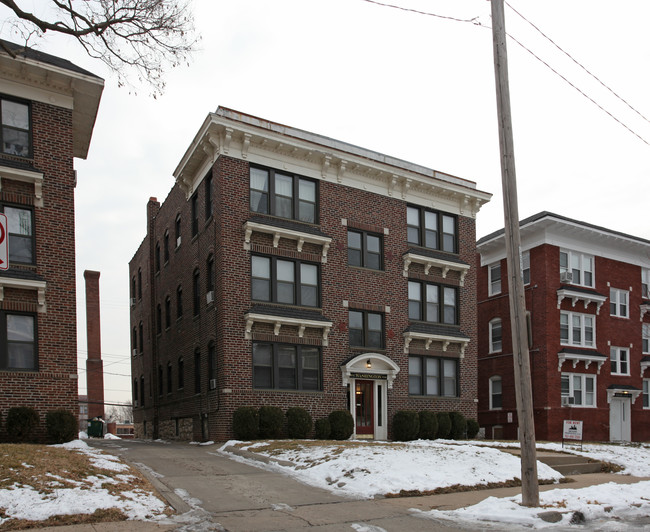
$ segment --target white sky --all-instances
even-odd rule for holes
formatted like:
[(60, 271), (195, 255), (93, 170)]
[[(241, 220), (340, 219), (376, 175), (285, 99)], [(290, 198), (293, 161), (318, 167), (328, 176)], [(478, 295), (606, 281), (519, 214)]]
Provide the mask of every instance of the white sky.
[[(206, 115), (221, 105), (253, 115), (345, 141), (477, 182), (478, 188), (495, 196), (477, 215), (478, 237), (503, 227), (500, 169), (489, 0), (391, 0), (393, 4), (461, 19), (478, 18), (483, 27), (384, 7), (361, 0), (194, 0), (196, 25), (203, 39), (191, 65), (168, 73), (166, 94), (154, 101), (143, 87), (136, 96), (121, 88), (98, 60), (89, 59), (75, 42), (54, 35), (39, 43), (39, 49), (65, 58), (107, 79), (87, 161), (77, 161), (76, 215), (80, 392), (85, 394), (85, 360), (86, 354), (84, 269), (99, 270), (106, 401), (130, 400), (128, 263), (145, 235), (145, 208), (150, 195), (163, 201), (174, 183), (172, 173)], [(521, 218), (546, 210), (649, 239), (650, 227), (644, 219), (650, 173), (650, 147), (611, 118), (512, 40), (508, 44), (515, 153)], [(640, 112), (650, 118), (650, 39), (647, 29), (650, 3), (640, 0), (622, 0), (614, 4), (599, 0), (509, 0), (510, 4)], [(550, 44), (512, 10), (506, 7), (506, 30), (650, 143), (650, 124), (620, 102)], [(12, 39), (6, 24), (0, 27), (2, 37)], [(0, 21), (8, 15), (2, 7)]]

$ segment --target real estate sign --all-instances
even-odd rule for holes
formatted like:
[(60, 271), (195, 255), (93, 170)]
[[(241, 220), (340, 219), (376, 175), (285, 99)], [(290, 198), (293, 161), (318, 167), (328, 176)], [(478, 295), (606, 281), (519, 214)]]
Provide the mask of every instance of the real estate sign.
[(564, 420), (563, 439), (568, 440), (577, 440), (582, 441), (582, 437), (583, 421), (569, 420)]

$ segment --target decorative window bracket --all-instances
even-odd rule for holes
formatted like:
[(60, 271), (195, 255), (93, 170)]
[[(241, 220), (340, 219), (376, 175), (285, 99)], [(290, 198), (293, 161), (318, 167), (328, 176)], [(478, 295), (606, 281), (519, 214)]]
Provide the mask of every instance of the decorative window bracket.
[(566, 298), (570, 299), (572, 302), (572, 306), (575, 307), (578, 301), (584, 301), (584, 308), (587, 309), (588, 305), (593, 302), (597, 307), (597, 314), (598, 316), (602, 306), (608, 297), (597, 294), (589, 294), (572, 290), (570, 289), (562, 288), (557, 291), (558, 300), (557, 307), (560, 310), (562, 301)]
[(280, 239), (283, 238), (297, 241), (297, 251), (301, 253), (305, 243), (312, 243), (322, 246), (322, 263), (327, 263), (327, 256), (331, 243), (331, 238), (273, 226), (249, 221), (244, 224), (245, 237), (244, 250), (250, 250), (251, 237), (253, 232), (258, 232), (273, 235), (273, 246), (278, 248)]
[(404, 257), (404, 264), (403, 273), (404, 277), (408, 277), (409, 266), (413, 263), (421, 264), (424, 265), (424, 271), (427, 276), (429, 273), (432, 266), (440, 269), (442, 277), (446, 278), (449, 270), (458, 272), (460, 277), (459, 281), (461, 286), (464, 286), (464, 282), (466, 275), (470, 268), (469, 265), (458, 263), (411, 253), (407, 253)]
[(565, 361), (571, 361), (574, 369), (577, 367), (578, 362), (582, 361), (585, 365), (585, 369), (589, 367), (592, 362), (598, 365), (597, 372), (599, 375), (602, 367), (606, 360), (606, 357), (597, 356), (593, 356), (586, 354), (562, 353), (558, 353), (558, 371), (562, 371), (562, 366)]
[[(6, 167), (0, 165), (0, 177), (22, 182), (33, 183), (34, 187), (34, 206), (39, 207), (43, 207), (42, 185), (44, 177), (42, 173), (26, 170), (17, 169)], [(1, 180), (0, 182), (0, 191), (1, 189)]]
[(650, 312), (650, 305), (646, 304), (642, 304), (640, 307), (640, 321), (643, 321), (644, 317), (646, 313)]
[(46, 286), (46, 282), (44, 281), (17, 279), (2, 277), (0, 280), (0, 302), (4, 300), (4, 288), (7, 287), (20, 289), (33, 290), (37, 290), (38, 312), (46, 312), (46, 300), (45, 296)]
[(441, 342), (442, 346), (442, 351), (446, 352), (450, 344), (454, 343), (460, 345), (460, 359), (464, 358), (465, 350), (469, 342), (469, 339), (448, 336), (415, 332), (411, 331), (404, 333), (405, 342), (404, 349), (404, 353), (408, 354), (410, 343), (415, 339), (423, 340), (425, 343), (425, 349), (429, 350), (433, 341)]
[(282, 326), (293, 326), (299, 328), (298, 336), (303, 339), (305, 328), (311, 328), (322, 329), (322, 338), (323, 346), (328, 346), (328, 336), (332, 326), (332, 322), (327, 321), (309, 320), (297, 318), (292, 318), (255, 313), (247, 313), (245, 316), (246, 323), (245, 334), (245, 339), (252, 339), (252, 328), (254, 323), (269, 323), (274, 325), (274, 335), (279, 336)]

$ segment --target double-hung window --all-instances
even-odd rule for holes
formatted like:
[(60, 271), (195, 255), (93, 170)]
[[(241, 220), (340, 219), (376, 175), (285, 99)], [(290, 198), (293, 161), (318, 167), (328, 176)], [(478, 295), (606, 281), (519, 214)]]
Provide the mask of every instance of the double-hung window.
[(1, 143), (2, 149), (2, 153), (12, 155), (23, 157), (31, 157), (31, 123), (30, 108), (29, 104), (4, 98), (0, 98)]
[(629, 291), (614, 288), (610, 288), (610, 315), (612, 316), (624, 318), (629, 318)]
[(594, 286), (594, 260), (592, 256), (573, 251), (561, 250), (559, 255), (560, 261), (560, 273), (563, 281), (573, 284), (593, 288)]
[(642, 299), (650, 299), (650, 269), (644, 268), (642, 270)]
[(596, 375), (569, 373), (563, 373), (561, 376), (561, 395), (568, 398), (568, 404), (581, 407), (596, 407)]
[(489, 296), (497, 295), (501, 293), (501, 266), (500, 262), (493, 264), (488, 266), (488, 284)]
[(38, 370), (37, 328), (36, 315), (7, 312), (1, 311), (0, 316), (0, 370)]
[(251, 257), (252, 265), (252, 300), (287, 304), (314, 307), (319, 307), (320, 286), (319, 271), (317, 264), (275, 257), (255, 256)]
[(650, 408), (650, 379), (644, 379), (643, 382), (643, 400), (642, 405), (644, 409)]
[(458, 290), (454, 287), (445, 286), (416, 281), (408, 281), (408, 297), (409, 319), (414, 320), (455, 325), (458, 325)]
[(253, 347), (253, 388), (260, 389), (316, 390), (321, 390), (321, 359), (320, 348), (312, 346), (254, 342)]
[(594, 316), (590, 315), (563, 311), (560, 315), (560, 339), (562, 345), (570, 345), (591, 348), (595, 347), (595, 323)]
[(502, 351), (502, 320), (499, 318), (495, 318), (489, 322), (489, 353), (494, 353)]
[(212, 197), (213, 195), (213, 181), (212, 172), (210, 171), (205, 178), (205, 214), (206, 220), (209, 220), (213, 213)]
[(499, 376), (494, 376), (489, 379), (489, 410), (502, 409), (502, 378)]
[(611, 374), (620, 375), (630, 375), (630, 370), (629, 363), (630, 361), (628, 348), (616, 347), (612, 346), (610, 350)]
[(349, 342), (351, 347), (384, 348), (384, 319), (382, 314), (374, 312), (354, 310), (349, 310)]
[(348, 264), (352, 266), (358, 266), (378, 270), (382, 270), (383, 239), (381, 235), (374, 234), (358, 230), (348, 230)]
[(457, 220), (455, 216), (447, 213), (430, 210), (421, 207), (407, 206), (407, 237), (408, 243), (428, 248), (454, 253), (458, 253)]
[(35, 258), (33, 213), (31, 209), (22, 207), (5, 205), (3, 211), (7, 218), (7, 230), (9, 238), (9, 258), (10, 262), (30, 264), (34, 264)]
[(523, 284), (528, 286), (530, 283), (530, 251), (524, 251), (521, 255), (521, 268)]
[(317, 208), (317, 182), (297, 175), (264, 168), (250, 166), (250, 207), (251, 211), (263, 214), (269, 214), (283, 218), (292, 219), (310, 223), (318, 223)]
[(198, 193), (196, 193), (190, 198), (191, 206), (191, 230), (192, 238), (198, 234), (199, 226), (198, 200)]
[(422, 356), (409, 356), (409, 395), (420, 395), (453, 397), (457, 397), (459, 392), (458, 377), (458, 363), (456, 359), (441, 358)]
[(644, 323), (642, 326), (642, 350), (643, 354), (650, 354), (650, 324)]

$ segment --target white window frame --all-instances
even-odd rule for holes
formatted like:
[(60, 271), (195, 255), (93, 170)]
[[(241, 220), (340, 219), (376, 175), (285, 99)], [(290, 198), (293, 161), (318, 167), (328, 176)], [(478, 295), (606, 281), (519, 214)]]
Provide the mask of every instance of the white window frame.
[(642, 328), (642, 354), (650, 354), (650, 323), (643, 323)]
[[(530, 284), (530, 251), (524, 251), (521, 255), (521, 269), (522, 279), (525, 286)], [(528, 279), (526, 279), (525, 271), (529, 272), (528, 273)]]
[[(560, 249), (560, 256), (565, 253), (567, 256), (567, 268), (563, 268), (560, 264), (560, 273), (567, 271), (574, 272), (575, 269), (580, 273), (580, 279), (576, 281), (575, 276), (571, 282), (571, 284), (592, 288), (595, 288), (595, 265), (594, 256), (564, 249)], [(591, 282), (589, 285), (584, 281), (586, 272), (591, 274)], [(585, 265), (586, 259), (589, 259), (591, 265), (591, 269), (587, 269)]]
[[(574, 402), (569, 405), (573, 407), (584, 408), (597, 408), (597, 376), (592, 374), (566, 373), (561, 373), (561, 379), (567, 378), (569, 383), (569, 393), (567, 394), (562, 393), (562, 397), (573, 397), (575, 402), (575, 392), (579, 390), (582, 394), (582, 400), (580, 403)], [(593, 382), (592, 392), (593, 396), (593, 404), (586, 404), (586, 386), (587, 380), (592, 380)], [(580, 389), (576, 390), (574, 381), (575, 377), (580, 379)]]
[[(493, 318), (489, 323), (489, 353), (495, 353), (502, 352), (503, 344), (503, 326), (501, 318)], [(501, 336), (497, 343), (493, 337), (493, 333), (494, 327), (498, 324), (501, 331)]]
[[(489, 379), (489, 410), (502, 410), (503, 406), (503, 381), (501, 376), (494, 376)], [(501, 396), (501, 406), (493, 406), (493, 399), (494, 391), (493, 387), (495, 382), (499, 381), (501, 388), (500, 394)]]
[[(567, 340), (562, 339), (560, 334), (560, 339), (561, 345), (568, 346), (574, 346), (592, 348), (596, 346), (596, 323), (595, 316), (588, 314), (584, 314), (566, 311), (562, 311), (560, 314), (561, 320), (563, 315), (568, 316), (568, 336)], [(580, 321), (580, 341), (575, 343), (573, 336), (574, 327), (573, 324), (573, 317), (578, 317)], [(585, 323), (588, 319), (591, 320), (592, 328), (592, 336), (593, 338), (591, 343), (587, 343), (586, 338), (586, 327)]]
[(650, 379), (643, 379), (643, 396), (642, 405), (643, 409), (650, 409)]
[(642, 268), (642, 299), (650, 299), (650, 269), (646, 268)]
[[(500, 294), (502, 291), (502, 286), (501, 263), (499, 262), (488, 266), (488, 288), (489, 296)], [(499, 273), (498, 279), (493, 278), (493, 273), (498, 267)]]
[[(630, 375), (630, 352), (629, 348), (612, 346), (610, 347), (611, 375)], [(625, 367), (625, 371), (623, 371), (623, 364)]]
[(616, 317), (625, 318), (629, 318), (629, 291), (615, 288), (610, 288), (610, 315)]

